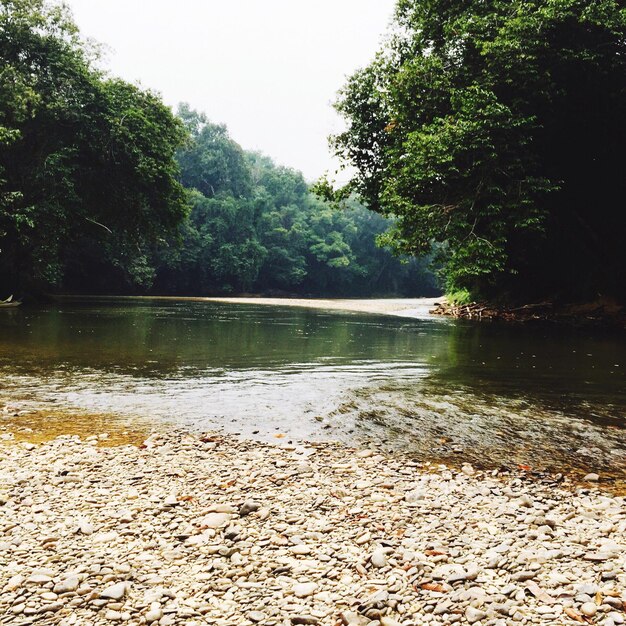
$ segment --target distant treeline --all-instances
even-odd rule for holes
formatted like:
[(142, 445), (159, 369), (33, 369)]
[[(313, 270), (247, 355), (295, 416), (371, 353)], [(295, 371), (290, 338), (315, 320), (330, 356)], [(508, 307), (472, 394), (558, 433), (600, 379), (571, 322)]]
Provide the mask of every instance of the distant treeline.
[(53, 290), (92, 293), (216, 294), (237, 292), (290, 293), (317, 295), (428, 295), (439, 293), (427, 260), (394, 257), (388, 249), (377, 247), (375, 241), (392, 223), (349, 198), (339, 210), (314, 196), (299, 171), (277, 166), (266, 156), (245, 151), (229, 137), (226, 127), (213, 124), (183, 104), (175, 116), (158, 95), (109, 76), (94, 68), (98, 50), (82, 41), (66, 7), (41, 0), (7, 0), (0, 7), (0, 292), (39, 293)]

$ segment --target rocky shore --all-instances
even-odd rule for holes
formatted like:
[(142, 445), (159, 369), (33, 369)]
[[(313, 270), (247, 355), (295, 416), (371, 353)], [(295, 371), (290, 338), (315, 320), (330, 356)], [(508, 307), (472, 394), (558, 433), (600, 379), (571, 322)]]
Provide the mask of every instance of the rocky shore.
[(457, 471), (441, 466), (425, 467), (408, 457), (383, 455), (374, 450), (355, 450), (332, 444), (271, 445), (214, 435), (199, 436), (172, 433), (151, 435), (142, 446), (100, 447), (98, 437), (62, 436), (38, 445), (25, 442), (0, 447), (0, 624), (98, 625), (103, 624), (214, 625), (293, 624), (403, 626), (459, 624), (494, 625), (587, 623), (618, 626), (624, 623), (626, 602), (626, 499), (604, 493), (591, 481), (585, 487), (565, 486), (547, 477), (540, 480), (478, 472), (468, 465)]
[(626, 306), (608, 299), (599, 299), (595, 301), (577, 304), (544, 302), (511, 307), (485, 302), (475, 302), (467, 304), (456, 304), (443, 298), (429, 311), (435, 315), (441, 315), (459, 319), (478, 321), (495, 321), (520, 324), (556, 324), (580, 327), (592, 327), (622, 330), (626, 329)]

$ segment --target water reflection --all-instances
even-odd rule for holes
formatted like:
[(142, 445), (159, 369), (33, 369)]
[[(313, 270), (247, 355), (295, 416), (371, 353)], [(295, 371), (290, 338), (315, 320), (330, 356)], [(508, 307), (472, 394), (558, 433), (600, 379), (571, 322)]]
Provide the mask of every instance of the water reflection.
[(410, 319), (301, 309), (190, 302), (114, 302), (106, 301), (21, 310), (0, 317), (0, 401), (39, 407), (47, 403), (64, 409), (171, 422), (197, 428), (221, 428), (268, 438), (278, 430), (294, 437), (353, 439), (369, 437), (425, 455), (467, 459), (489, 464), (518, 463), (551, 467), (574, 466), (626, 473), (626, 446), (623, 427), (626, 404), (626, 338), (563, 328), (534, 329)]

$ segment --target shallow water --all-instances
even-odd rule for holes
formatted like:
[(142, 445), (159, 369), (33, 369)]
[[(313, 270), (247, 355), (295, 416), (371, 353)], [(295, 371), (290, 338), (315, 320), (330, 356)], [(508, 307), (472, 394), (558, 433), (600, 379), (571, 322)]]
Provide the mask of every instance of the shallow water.
[(0, 403), (11, 406), (10, 415), (19, 410), (37, 410), (41, 420), (93, 415), (129, 426), (171, 424), (202, 430), (218, 429), (266, 438), (282, 434), (294, 439), (337, 439), (353, 443), (369, 439), (428, 458), (469, 461), (486, 466), (523, 464), (538, 468), (594, 470), (623, 477), (626, 473), (626, 338), (622, 335), (562, 328), (530, 328), (466, 323), (437, 318), (417, 319), (294, 308), (216, 303), (125, 300), (58, 304), (44, 308), (3, 311), (0, 317)]

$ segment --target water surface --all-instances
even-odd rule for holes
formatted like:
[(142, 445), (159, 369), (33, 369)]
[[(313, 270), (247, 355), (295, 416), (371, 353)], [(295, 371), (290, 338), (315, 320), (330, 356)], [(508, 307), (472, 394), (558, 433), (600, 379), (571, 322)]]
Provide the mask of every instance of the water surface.
[(220, 303), (129, 300), (65, 303), (37, 309), (22, 308), (0, 313), (0, 403), (21, 409), (44, 409), (43, 414), (97, 415), (128, 422), (148, 421), (151, 425), (172, 424), (200, 430), (219, 429), (267, 439), (281, 433), (292, 439), (337, 439), (352, 443), (373, 440), (382, 445), (406, 450), (424, 458), (467, 460), (486, 466), (525, 464), (540, 468), (594, 470), (626, 475), (626, 338), (622, 335), (555, 327), (531, 328), (457, 322), (441, 318), (417, 319), (308, 309)]

